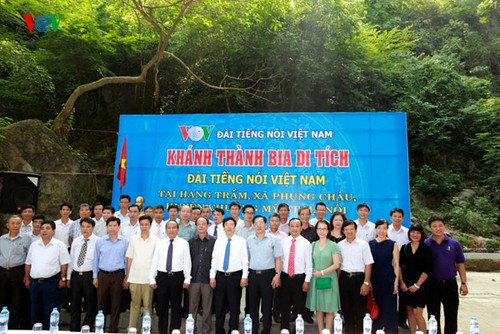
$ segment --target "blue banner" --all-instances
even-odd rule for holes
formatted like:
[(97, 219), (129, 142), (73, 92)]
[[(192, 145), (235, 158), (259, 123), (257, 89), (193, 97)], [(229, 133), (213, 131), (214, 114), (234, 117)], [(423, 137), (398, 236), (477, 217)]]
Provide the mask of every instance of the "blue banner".
[(398, 112), (354, 113), (327, 113), (310, 112), (306, 113), (198, 114), (168, 115), (121, 115), (115, 173), (118, 173), (123, 142), (126, 136), (126, 178), (124, 186), (120, 190), (120, 180), (115, 178), (113, 190), (113, 204), (117, 209), (120, 194), (127, 194), (134, 198), (139, 195), (144, 197), (147, 205), (163, 204), (166, 208), (169, 204), (208, 205), (228, 211), (230, 202), (237, 201), (243, 205), (252, 204), (257, 208), (256, 213), (267, 216), (277, 211), (278, 204), (284, 202), (290, 206), (290, 217), (296, 216), (297, 209), (303, 205), (309, 205), (314, 212), (314, 203), (325, 202), (328, 210), (327, 219), (335, 211), (343, 211), (350, 219), (356, 219), (356, 205), (366, 203), (372, 208), (369, 219), (388, 218), (391, 208), (398, 207), (405, 209), (405, 225), (409, 225), (409, 186), (406, 114)]

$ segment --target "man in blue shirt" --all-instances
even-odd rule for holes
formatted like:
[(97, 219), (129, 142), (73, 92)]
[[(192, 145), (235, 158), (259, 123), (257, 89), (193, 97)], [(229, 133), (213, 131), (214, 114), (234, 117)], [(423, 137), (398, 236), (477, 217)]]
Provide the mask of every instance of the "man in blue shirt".
[(107, 221), (107, 227), (108, 235), (103, 236), (96, 244), (95, 249), (93, 269), (93, 285), (97, 288), (98, 300), (98, 309), (103, 310), (105, 315), (111, 314), (109, 332), (114, 333), (118, 333), (119, 320), (123, 289), (126, 285), (126, 278), (125, 274), (126, 264), (126, 253), (128, 246), (128, 241), (119, 235), (120, 223), (120, 219), (116, 217), (110, 217)]
[(262, 334), (270, 334), (272, 322), (271, 319), (272, 313), (273, 289), (280, 285), (281, 263), (281, 258), (283, 254), (280, 240), (271, 235), (266, 233), (266, 225), (267, 221), (265, 217), (258, 215), (253, 218), (253, 226), (255, 233), (247, 238), (247, 244), (249, 260), (249, 278), (247, 292), (250, 314), (253, 322), (252, 329), (253, 334), (257, 334), (259, 325), (259, 303), (262, 302), (263, 326)]

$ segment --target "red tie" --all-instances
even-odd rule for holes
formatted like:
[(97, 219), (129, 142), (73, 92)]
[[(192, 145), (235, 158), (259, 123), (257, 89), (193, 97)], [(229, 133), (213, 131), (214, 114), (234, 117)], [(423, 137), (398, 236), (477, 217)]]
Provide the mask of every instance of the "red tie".
[(296, 239), (292, 239), (292, 242), (289, 255), (288, 268), (288, 274), (289, 276), (293, 276), (295, 273), (295, 245)]

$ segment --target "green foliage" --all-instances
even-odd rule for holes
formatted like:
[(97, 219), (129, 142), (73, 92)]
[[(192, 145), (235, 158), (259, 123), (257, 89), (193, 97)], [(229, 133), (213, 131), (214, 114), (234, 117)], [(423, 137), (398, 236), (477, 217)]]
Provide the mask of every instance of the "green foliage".
[(488, 251), (493, 252), (500, 251), (500, 240), (496, 239), (490, 239), (485, 242), (485, 246)]
[(442, 208), (448, 212), (449, 212), (449, 221), (452, 226), (468, 233), (491, 238), (493, 236), (500, 236), (500, 215), (497, 207), (491, 204), (491, 200), (484, 196), (472, 196), (467, 199), (452, 198), (449, 204), (447, 204)]
[(469, 246), (469, 242), (470, 240), (468, 236), (462, 235), (457, 235), (453, 237), (460, 243), (463, 248), (465, 248)]
[(427, 197), (431, 198), (430, 205), (434, 207), (438, 207), (443, 199), (452, 195), (458, 190), (461, 183), (460, 174), (456, 173), (439, 171), (434, 169), (428, 165), (424, 165), (420, 169), (418, 174), (414, 178), (413, 186)]

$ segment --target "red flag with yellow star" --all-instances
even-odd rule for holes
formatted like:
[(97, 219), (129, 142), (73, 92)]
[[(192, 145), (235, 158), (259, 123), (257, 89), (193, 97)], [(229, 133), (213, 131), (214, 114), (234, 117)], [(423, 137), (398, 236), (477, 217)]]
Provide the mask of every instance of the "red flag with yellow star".
[(118, 171), (116, 176), (120, 181), (120, 189), (125, 185), (126, 179), (126, 168), (127, 154), (126, 137), (124, 136), (121, 153), (119, 161)]

